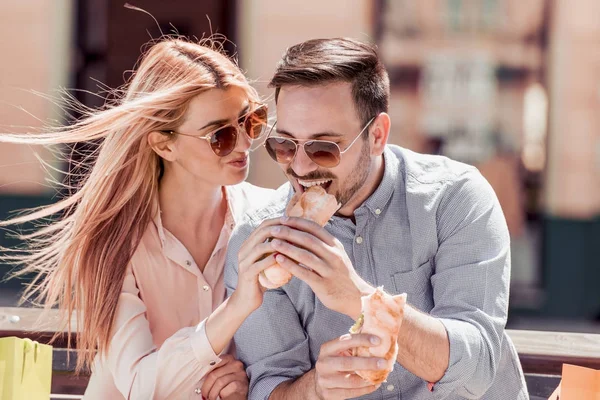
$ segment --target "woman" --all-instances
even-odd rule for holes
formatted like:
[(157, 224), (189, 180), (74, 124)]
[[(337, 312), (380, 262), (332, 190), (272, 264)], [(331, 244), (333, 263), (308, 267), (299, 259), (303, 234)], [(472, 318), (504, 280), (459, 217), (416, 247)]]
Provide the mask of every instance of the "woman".
[[(141, 60), (120, 101), (99, 111), (89, 111), (87, 117), (68, 127), (33, 135), (0, 135), (0, 141), (33, 144), (61, 144), (102, 139), (98, 151), (83, 164), (89, 166), (75, 194), (49, 206), (2, 223), (7, 225), (60, 216), (27, 237), (31, 247), (27, 254), (8, 252), (3, 259), (26, 266), (21, 272), (39, 274), (25, 296), (35, 295), (46, 307), (59, 306), (65, 318), (75, 312), (78, 324), (78, 369), (94, 364), (85, 399), (117, 399), (246, 398), (248, 383), (242, 364), (229, 355), (217, 356), (226, 350), (234, 333), (246, 317), (262, 303), (262, 294), (257, 277), (261, 270), (240, 267), (238, 288), (227, 301), (222, 277), (227, 243), (232, 229), (249, 206), (268, 191), (243, 183), (248, 173), (248, 155), (252, 140), (261, 136), (268, 115), (257, 94), (234, 63), (210, 45), (169, 38), (154, 44)], [(271, 256), (255, 267), (263, 269), (275, 262)]]

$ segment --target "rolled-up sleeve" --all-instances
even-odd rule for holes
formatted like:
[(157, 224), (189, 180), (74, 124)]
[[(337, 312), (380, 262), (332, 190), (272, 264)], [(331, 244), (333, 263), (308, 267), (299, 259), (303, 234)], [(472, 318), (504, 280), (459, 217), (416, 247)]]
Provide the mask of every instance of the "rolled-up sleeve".
[(450, 345), (450, 356), (449, 365), (442, 379), (436, 383), (433, 393), (434, 398), (443, 399), (451, 393), (472, 399), (481, 398), (492, 384), (499, 365), (503, 334), (507, 317), (510, 274), (510, 242), (505, 219), (494, 191), (485, 179), (476, 171), (472, 169), (450, 184), (439, 206), (437, 216), (439, 249), (434, 259), (435, 271), (432, 280), (434, 307), (430, 314), (440, 319), (446, 329)]
[(204, 320), (197, 326), (181, 329), (165, 341), (159, 349), (154, 345), (149, 323), (146, 317), (146, 306), (140, 297), (133, 272), (129, 268), (120, 295), (110, 344), (107, 354), (99, 360), (103, 370), (109, 370), (117, 390), (127, 399), (156, 399), (181, 398), (183, 393), (191, 393), (200, 381), (220, 360), (213, 350), (206, 335)]
[[(235, 334), (234, 341), (238, 357), (247, 367), (247, 372), (250, 379), (249, 399), (268, 399), (272, 391), (282, 382), (299, 377), (311, 369), (308, 340), (307, 335), (299, 319), (298, 314), (287, 294), (280, 289), (266, 291), (261, 307), (250, 315)], [(237, 286), (238, 253), (242, 244), (254, 229), (249, 223), (237, 227), (233, 233), (229, 245), (225, 268), (225, 283), (229, 296)]]

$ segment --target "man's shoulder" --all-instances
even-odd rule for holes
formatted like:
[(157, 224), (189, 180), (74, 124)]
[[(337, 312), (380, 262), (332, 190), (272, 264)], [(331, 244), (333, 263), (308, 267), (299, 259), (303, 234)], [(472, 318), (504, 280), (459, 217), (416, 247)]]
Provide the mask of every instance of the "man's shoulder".
[(470, 176), (479, 174), (478, 170), (473, 166), (457, 161), (448, 158), (444, 156), (418, 153), (398, 146), (390, 145), (389, 148), (401, 163), (407, 189), (411, 189), (417, 186), (422, 188), (425, 185), (442, 186), (445, 184), (464, 179), (466, 179)]
[(246, 225), (257, 226), (264, 220), (281, 216), (284, 211), (291, 194), (291, 188), (288, 182), (275, 189), (266, 189), (262, 188), (253, 195), (254, 200), (251, 204), (244, 216), (241, 220), (241, 224)]

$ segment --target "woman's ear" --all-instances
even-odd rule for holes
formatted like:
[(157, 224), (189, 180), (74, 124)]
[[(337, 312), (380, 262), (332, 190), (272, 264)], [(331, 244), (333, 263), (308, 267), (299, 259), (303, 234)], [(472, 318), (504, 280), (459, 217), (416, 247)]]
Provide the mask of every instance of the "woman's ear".
[(153, 131), (148, 134), (147, 138), (149, 146), (161, 157), (166, 160), (172, 162), (176, 160), (176, 149), (174, 145), (174, 141), (172, 135), (168, 135), (157, 131)]
[(388, 141), (391, 124), (391, 120), (388, 114), (382, 111), (375, 119), (372, 123), (372, 125), (370, 128), (371, 151), (371, 155), (378, 156), (383, 154), (386, 145)]

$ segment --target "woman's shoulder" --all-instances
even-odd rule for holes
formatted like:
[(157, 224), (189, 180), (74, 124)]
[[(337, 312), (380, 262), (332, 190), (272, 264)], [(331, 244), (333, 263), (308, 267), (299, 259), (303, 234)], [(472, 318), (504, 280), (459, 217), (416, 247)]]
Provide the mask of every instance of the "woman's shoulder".
[(239, 184), (227, 187), (230, 205), (236, 217), (241, 217), (246, 214), (250, 210), (259, 207), (259, 205), (269, 201), (276, 195), (276, 190), (257, 186), (246, 182), (243, 182)]
[(272, 197), (276, 191), (274, 189), (266, 188), (254, 185), (247, 182), (243, 182), (239, 184), (227, 187), (228, 194), (232, 200), (239, 204), (245, 204), (246, 207), (254, 205), (254, 206), (259, 202), (264, 201)]

